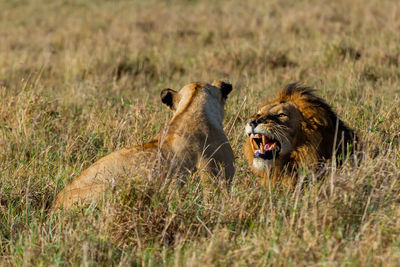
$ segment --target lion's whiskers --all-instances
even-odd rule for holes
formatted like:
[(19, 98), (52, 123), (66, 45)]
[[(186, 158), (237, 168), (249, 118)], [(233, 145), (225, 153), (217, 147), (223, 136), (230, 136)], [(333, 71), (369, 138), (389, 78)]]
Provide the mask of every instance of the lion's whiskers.
[(283, 140), (281, 139), (285, 139), (288, 142), (290, 142), (289, 138), (286, 136), (285, 131), (289, 130), (290, 129), (286, 126), (282, 125), (275, 125), (271, 130), (273, 131), (274, 135), (278, 140), (278, 141), (282, 143)]

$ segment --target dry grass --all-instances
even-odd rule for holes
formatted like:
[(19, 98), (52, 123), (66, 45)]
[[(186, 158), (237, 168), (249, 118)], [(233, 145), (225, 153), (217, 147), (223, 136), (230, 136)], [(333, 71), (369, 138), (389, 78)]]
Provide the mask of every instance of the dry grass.
[[(400, 261), (400, 148), (399, 144), (400, 90), (400, 4), (396, 0), (282, 1), (146, 1), (0, 1), (0, 264), (5, 265), (118, 265), (266, 265), (398, 265)], [(130, 179), (115, 188), (102, 203), (59, 215), (50, 215), (47, 209), (57, 193), (74, 177), (100, 157), (121, 147), (144, 143), (154, 136), (171, 115), (158, 99), (159, 90), (165, 87), (178, 88), (191, 81), (211, 81), (226, 77), (235, 85), (228, 101), (225, 125), (236, 156), (236, 174), (232, 187), (213, 181), (201, 181), (195, 173), (183, 187), (172, 180), (135, 183)], [(340, 171), (333, 171), (322, 180), (314, 179), (316, 175), (305, 170), (303, 175), (310, 183), (291, 192), (279, 187), (269, 190), (259, 187), (242, 154), (244, 123), (260, 102), (273, 96), (280, 87), (296, 80), (317, 88), (343, 119), (356, 129), (370, 148), (378, 146), (381, 153), (374, 159), (367, 154), (359, 166), (345, 165)]]

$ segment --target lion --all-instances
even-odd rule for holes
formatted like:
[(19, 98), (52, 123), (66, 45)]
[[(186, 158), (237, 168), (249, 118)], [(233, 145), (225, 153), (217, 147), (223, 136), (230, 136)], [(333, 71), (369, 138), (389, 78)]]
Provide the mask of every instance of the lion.
[(151, 141), (143, 145), (121, 149), (106, 156), (97, 161), (63, 189), (57, 196), (52, 210), (60, 208), (68, 209), (79, 204), (87, 204), (101, 196), (111, 185), (121, 177), (131, 177), (138, 173), (144, 174), (151, 179), (155, 175), (168, 174), (181, 179), (198, 169), (206, 170), (211, 175), (224, 178), (231, 182), (235, 172), (233, 152), (222, 126), (224, 115), (224, 106), (227, 98), (232, 89), (232, 85), (221, 81), (213, 84), (194, 82), (185, 86), (178, 92), (168, 88), (161, 91), (161, 101), (173, 111), (173, 116), (165, 128)]
[(334, 158), (335, 164), (341, 164), (345, 158), (356, 150), (358, 139), (354, 131), (343, 122), (326, 102), (315, 94), (315, 90), (308, 87), (303, 87), (297, 83), (288, 85), (278, 92), (276, 99), (261, 105), (257, 113), (251, 117), (245, 127), (245, 132), (249, 136), (244, 146), (245, 155), (254, 173), (261, 177), (261, 184), (266, 185), (279, 182), (291, 187), (296, 184), (298, 171), (300, 166), (305, 166), (315, 170), (322, 166), (322, 163)]

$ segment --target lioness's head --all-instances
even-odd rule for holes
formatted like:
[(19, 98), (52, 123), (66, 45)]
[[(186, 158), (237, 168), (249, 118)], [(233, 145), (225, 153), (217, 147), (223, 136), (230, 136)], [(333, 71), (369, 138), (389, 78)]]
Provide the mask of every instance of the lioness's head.
[[(302, 87), (297, 84), (290, 84), (278, 92), (277, 98), (269, 102), (262, 104), (256, 114), (251, 117), (245, 127), (245, 131), (249, 138), (246, 144), (246, 155), (252, 166), (258, 173), (265, 172), (269, 173), (272, 168), (278, 169), (278, 173), (285, 166), (291, 163), (292, 167), (297, 165), (301, 162), (310, 163), (315, 163), (322, 160), (331, 158), (333, 150), (338, 154), (347, 149), (347, 143), (352, 142), (354, 138), (353, 131), (344, 124), (336, 115), (325, 101), (314, 94), (314, 90), (307, 87)], [(334, 143), (336, 139), (336, 152), (334, 148)], [(343, 145), (343, 150), (338, 148)], [(335, 133), (338, 135), (335, 140)]]
[(188, 170), (192, 170), (195, 168), (190, 164), (195, 164), (197, 169), (204, 170), (216, 177), (223, 175), (227, 180), (231, 181), (235, 172), (233, 163), (234, 159), (233, 152), (228, 140), (223, 129), (224, 107), (227, 98), (232, 89), (232, 85), (226, 82), (221, 81), (212, 84), (197, 82), (190, 83), (182, 88), (179, 92), (168, 88), (161, 91), (161, 99), (174, 113), (166, 128), (170, 137), (166, 137), (169, 146), (175, 153), (174, 157)]
[(185, 86), (178, 92), (172, 89), (167, 88), (162, 90), (160, 95), (162, 102), (170, 108), (174, 113), (174, 117), (172, 120), (184, 111), (194, 111), (199, 112), (204, 111), (208, 116), (212, 123), (220, 124), (221, 126), (224, 115), (224, 106), (228, 95), (232, 89), (232, 84), (222, 81), (211, 84), (196, 82), (191, 83)]

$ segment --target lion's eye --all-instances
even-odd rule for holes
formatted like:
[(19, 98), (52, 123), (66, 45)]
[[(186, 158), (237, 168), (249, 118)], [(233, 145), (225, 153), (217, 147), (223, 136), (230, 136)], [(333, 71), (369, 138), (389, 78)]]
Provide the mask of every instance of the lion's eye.
[(276, 116), (280, 118), (283, 117), (287, 116), (287, 115), (283, 113), (280, 113)]

